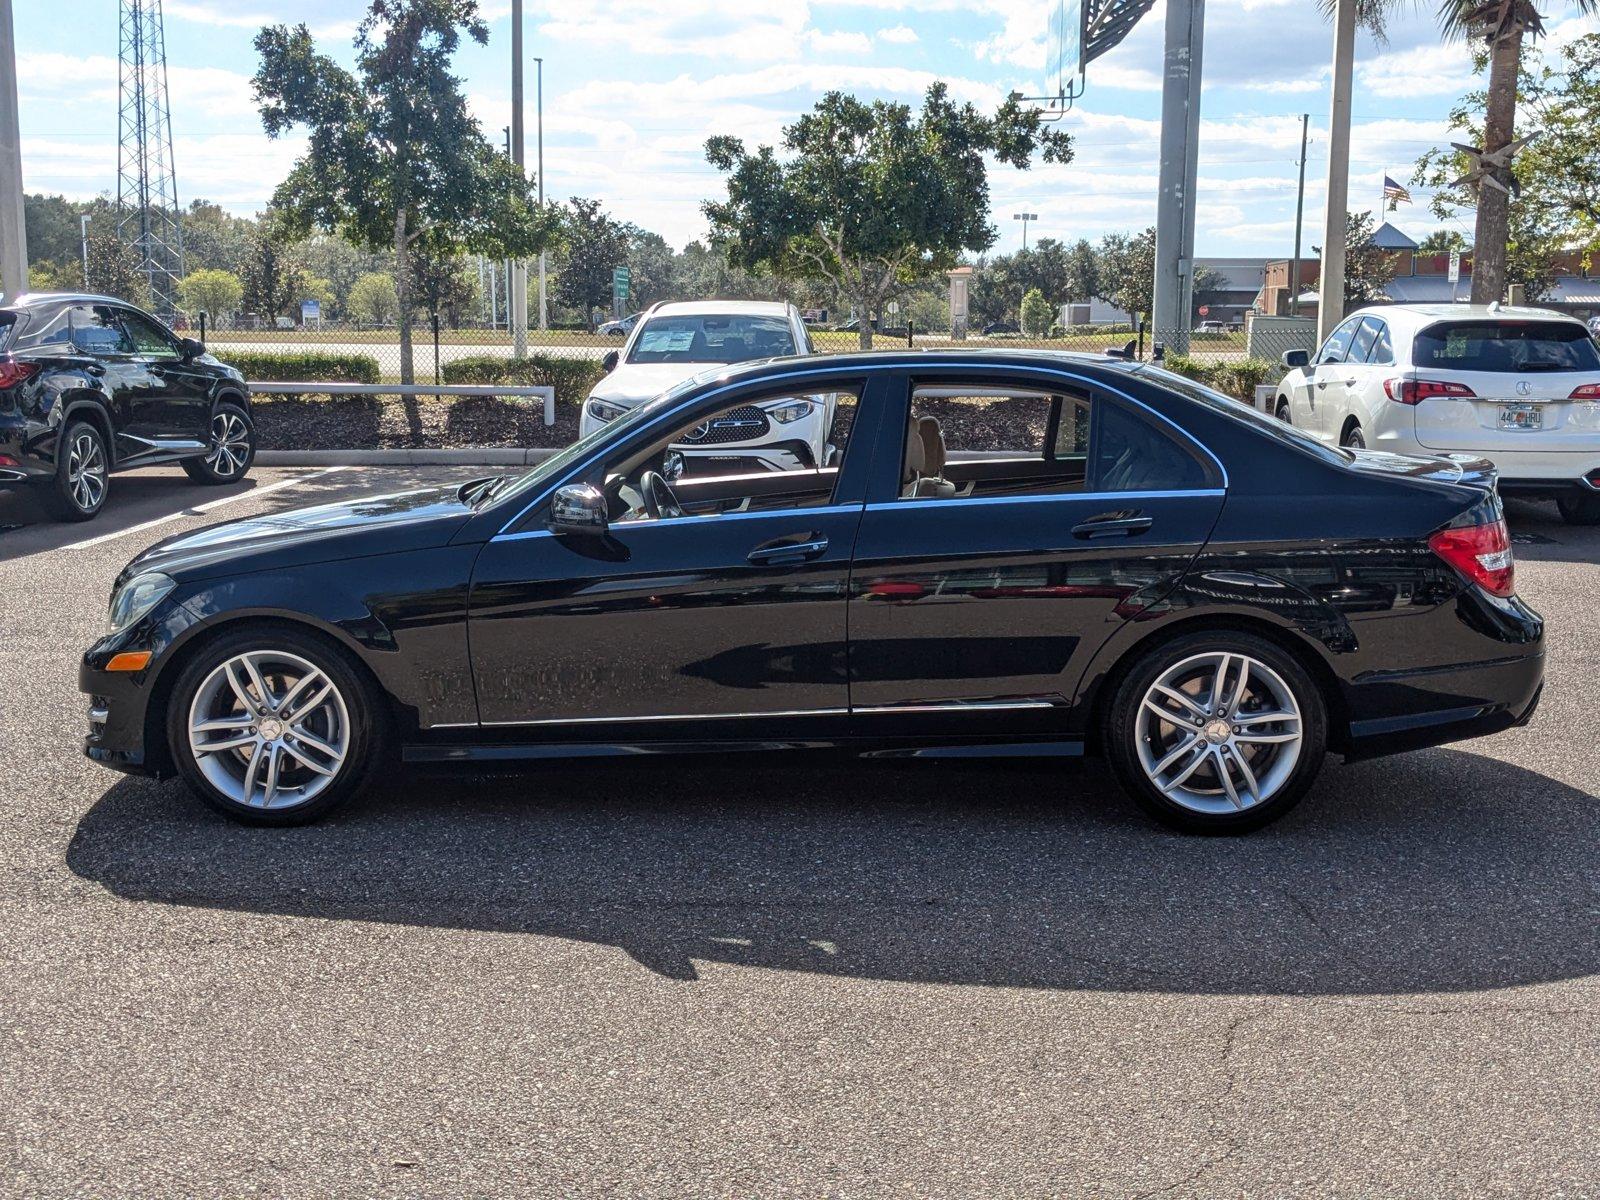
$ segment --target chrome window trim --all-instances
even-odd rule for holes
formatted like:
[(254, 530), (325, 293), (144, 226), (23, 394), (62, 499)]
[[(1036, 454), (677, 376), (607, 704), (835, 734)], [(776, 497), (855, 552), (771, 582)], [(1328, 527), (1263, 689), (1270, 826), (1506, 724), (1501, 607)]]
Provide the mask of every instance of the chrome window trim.
[(1053, 493), (1026, 496), (923, 498), (888, 501), (867, 504), (868, 511), (877, 511), (915, 508), (934, 509), (958, 505), (985, 505), (1058, 502), (1074, 500), (1099, 502), (1132, 499), (1214, 498), (1225, 496), (1225, 488), (1108, 492)]
[(1066, 709), (1068, 704), (1042, 700), (1010, 700), (1012, 701), (946, 702), (922, 704), (897, 704), (854, 707), (850, 712), (866, 715), (891, 715), (925, 713), (972, 712), (1029, 709)]
[[(868, 372), (899, 371), (914, 375), (920, 371), (979, 370), (1000, 371), (1048, 377), (1053, 380), (1070, 380), (1084, 387), (1100, 389), (1133, 405), (1171, 427), (1180, 438), (1201, 450), (1220, 472), (1224, 491), (1230, 484), (1226, 467), (1213, 451), (1170, 418), (1125, 391), (1103, 381), (1078, 374), (1065, 367), (1051, 367), (1026, 364), (986, 362), (982, 359), (938, 360), (927, 366), (902, 362), (864, 362), (847, 366), (836, 362), (827, 367), (814, 367), (754, 378), (744, 378), (685, 399), (659, 415), (657, 420), (661, 420), (727, 392), (819, 376), (845, 376)], [(500, 540), (506, 532), (569, 480), (589, 468), (611, 449), (605, 444), (584, 460), (570, 468), (567, 475), (550, 483), (505, 523), (491, 540)], [(1180, 396), (1176, 396), (1178, 403), (1190, 403)], [(1160, 387), (1159, 383), (1151, 381), (1150, 386)]]

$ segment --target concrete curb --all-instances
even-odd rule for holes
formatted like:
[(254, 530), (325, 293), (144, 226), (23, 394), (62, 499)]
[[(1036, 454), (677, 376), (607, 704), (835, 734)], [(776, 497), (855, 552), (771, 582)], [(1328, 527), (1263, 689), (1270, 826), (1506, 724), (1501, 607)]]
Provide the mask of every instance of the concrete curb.
[(528, 466), (535, 465), (556, 454), (558, 449), (544, 448), (486, 447), (454, 449), (356, 449), (285, 451), (263, 450), (257, 452), (255, 463), (264, 466), (283, 467), (306, 466), (411, 466), (434, 465), (465, 466)]

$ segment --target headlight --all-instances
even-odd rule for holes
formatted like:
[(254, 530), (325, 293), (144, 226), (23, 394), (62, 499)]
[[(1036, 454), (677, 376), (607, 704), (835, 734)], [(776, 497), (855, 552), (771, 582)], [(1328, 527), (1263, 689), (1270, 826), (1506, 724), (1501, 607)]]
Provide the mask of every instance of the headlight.
[(627, 411), (627, 407), (591, 397), (588, 402), (588, 410), (591, 416), (602, 423), (607, 423), (621, 416)]
[(160, 573), (147, 573), (136, 576), (117, 589), (111, 597), (108, 615), (109, 632), (116, 633), (129, 627), (150, 613), (176, 586), (173, 580)]
[(766, 409), (769, 415), (780, 424), (789, 424), (808, 416), (814, 411), (814, 403), (809, 400), (795, 400), (784, 402)]

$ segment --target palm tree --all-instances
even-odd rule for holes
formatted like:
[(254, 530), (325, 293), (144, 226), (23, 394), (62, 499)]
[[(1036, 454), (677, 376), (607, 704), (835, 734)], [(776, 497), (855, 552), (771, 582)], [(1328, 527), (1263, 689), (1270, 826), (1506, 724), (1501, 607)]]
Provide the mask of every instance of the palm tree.
[[(1543, 34), (1543, 23), (1531, 0), (1439, 0), (1437, 15), (1445, 38), (1486, 41), (1489, 71), (1482, 152), (1487, 156), (1503, 149), (1513, 141), (1517, 90), (1523, 42)], [(1508, 165), (1485, 166), (1484, 174), (1500, 184), (1485, 182), (1479, 184), (1474, 243), (1471, 298), (1474, 303), (1487, 303), (1501, 299), (1505, 291), (1510, 201)], [(1398, 9), (1417, 6), (1418, 0), (1356, 0), (1358, 22), (1382, 41), (1387, 17)], [(1571, 0), (1585, 15), (1600, 10), (1600, 0)], [(1332, 13), (1336, 0), (1323, 0), (1325, 12)]]

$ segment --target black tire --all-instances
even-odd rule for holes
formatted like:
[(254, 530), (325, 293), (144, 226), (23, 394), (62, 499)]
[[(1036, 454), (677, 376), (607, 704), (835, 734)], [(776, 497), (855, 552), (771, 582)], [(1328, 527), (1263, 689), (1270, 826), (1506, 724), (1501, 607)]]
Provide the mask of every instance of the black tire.
[(246, 477), (256, 455), (256, 434), (252, 420), (243, 407), (231, 401), (223, 401), (217, 405), (212, 415), (211, 449), (207, 456), (183, 460), (181, 464), (186, 474), (195, 483), (214, 486), (235, 483)]
[[(1283, 816), (1300, 801), (1320, 771), (1327, 744), (1327, 705), (1314, 678), (1295, 657), (1275, 643), (1255, 634), (1230, 630), (1189, 633), (1142, 652), (1122, 675), (1112, 695), (1104, 729), (1105, 749), (1118, 780), (1138, 805), (1157, 822), (1179, 831), (1203, 834), (1240, 834), (1260, 828)], [(1159, 718), (1145, 719), (1145, 697), (1161, 677), (1209, 655), (1247, 656), (1269, 670), (1256, 678), (1264, 696), (1268, 688), (1287, 687), (1299, 712), (1299, 742), (1293, 757), (1282, 744), (1252, 746), (1244, 761), (1257, 772), (1264, 788), (1278, 774), (1269, 794), (1240, 808), (1221, 791), (1224, 786), (1214, 767), (1204, 761), (1214, 748), (1203, 732), (1181, 725), (1163, 726)], [(1194, 776), (1196, 788), (1216, 792), (1183, 802), (1156, 785), (1147, 770), (1140, 748), (1163, 759), (1191, 735), (1203, 765)], [(1244, 748), (1230, 738), (1214, 747), (1220, 762), (1225, 754), (1241, 755)], [(1153, 745), (1146, 724), (1171, 731), (1172, 741)], [(1241, 710), (1248, 722), (1249, 711), (1264, 711), (1253, 694)], [(1268, 734), (1290, 729), (1289, 721), (1255, 731)], [(1169, 777), (1194, 759), (1179, 759)], [(1237, 666), (1227, 686), (1237, 684)]]
[(1278, 420), (1286, 424), (1292, 424), (1290, 408), (1288, 401), (1280, 397), (1275, 411), (1275, 415)]
[(1588, 492), (1574, 492), (1557, 498), (1557, 505), (1561, 516), (1567, 524), (1582, 526), (1591, 526), (1600, 525), (1600, 493)]
[(45, 507), (56, 519), (78, 522), (90, 520), (98, 514), (106, 499), (111, 461), (105, 438), (98, 426), (88, 420), (69, 418), (61, 430), (58, 441), (55, 477), (41, 487)]
[(1351, 449), (1367, 449), (1363, 433), (1359, 424), (1352, 424), (1345, 432), (1340, 441), (1340, 446)]
[[(388, 739), (380, 695), (344, 649), (321, 635), (276, 624), (265, 624), (228, 631), (207, 644), (184, 665), (169, 696), (165, 727), (172, 759), (185, 783), (208, 805), (234, 820), (256, 825), (289, 826), (314, 822), (351, 798), (364, 786)], [(258, 672), (279, 704), (286, 699), (291, 680), (274, 672), (274, 662), (287, 667), (293, 659), (316, 668), (335, 689), (333, 699), (310, 714), (318, 738), (343, 748), (342, 760), (331, 777), (318, 775), (300, 763), (307, 756), (327, 767), (335, 758), (311, 751), (292, 716), (300, 704), (285, 709), (276, 751), (267, 755), (265, 771), (271, 771), (274, 757), (282, 766), (278, 775), (288, 796), (285, 803), (271, 808), (265, 778), (250, 773), (251, 760), (270, 747), (260, 744), (197, 756), (191, 747), (189, 728), (192, 709), (211, 695), (216, 671), (245, 653), (257, 657)], [(266, 732), (277, 712), (246, 716), (235, 692), (221, 689), (216, 693), (224, 708), (212, 708), (212, 715), (249, 723), (248, 735)], [(254, 800), (261, 784), (262, 804), (241, 802), (245, 795)], [(317, 789), (303, 800), (294, 800), (293, 792)], [(247, 696), (259, 698), (243, 671)], [(233, 791), (223, 790), (218, 781), (234, 783)], [(315, 692), (321, 685), (314, 682), (307, 690)], [(286, 740), (297, 749), (281, 749)]]

